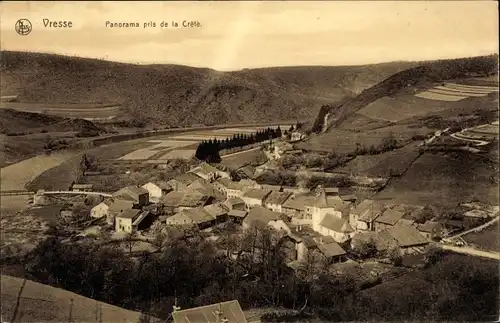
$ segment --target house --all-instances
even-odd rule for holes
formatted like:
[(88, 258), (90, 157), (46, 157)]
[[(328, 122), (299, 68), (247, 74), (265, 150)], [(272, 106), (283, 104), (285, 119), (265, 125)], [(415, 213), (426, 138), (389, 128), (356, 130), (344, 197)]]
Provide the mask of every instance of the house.
[(441, 223), (434, 221), (427, 221), (423, 224), (421, 224), (417, 226), (417, 230), (425, 237), (429, 240), (442, 238), (443, 232), (443, 227)]
[(229, 220), (233, 222), (241, 225), (248, 212), (245, 210), (231, 209), (227, 214)]
[(346, 194), (344, 195), (340, 195), (340, 197), (343, 201), (348, 202), (349, 202), (353, 203), (357, 201), (357, 197), (355, 195), (351, 194)]
[(310, 192), (310, 190), (308, 188), (299, 186), (300, 187), (288, 186), (282, 186), (282, 189), (280, 189), (284, 192), (288, 192), (291, 193), (295, 195), (300, 194), (305, 194)]
[(213, 199), (213, 197), (209, 196), (196, 192), (188, 192), (183, 195), (183, 196), (180, 202), (179, 201), (178, 209), (181, 210), (185, 209), (192, 208), (202, 207), (211, 203)]
[(217, 199), (222, 200), (225, 198), (224, 194), (220, 192), (216, 186), (212, 183), (207, 180), (200, 178), (188, 185), (188, 186), (185, 191), (188, 192), (197, 192), (203, 194), (207, 196), (212, 196)]
[(349, 220), (350, 225), (356, 230), (374, 230), (374, 223), (375, 219), (383, 213), (384, 207), (382, 203), (378, 202), (368, 199), (366, 199), (359, 204), (350, 211)]
[(91, 192), (93, 188), (93, 184), (82, 184), (74, 183), (71, 187), (70, 191), (87, 192)]
[(271, 193), (265, 198), (264, 202), (264, 206), (269, 209), (276, 212), (282, 212), (282, 207), (283, 205), (286, 201), (292, 194), (293, 193), (275, 191), (271, 191)]
[(115, 198), (119, 198), (133, 201), (136, 204), (140, 207), (145, 205), (149, 203), (149, 193), (146, 189), (142, 187), (132, 186), (128, 186), (121, 189), (114, 193), (113, 192), (113, 197)]
[(197, 208), (184, 209), (172, 216), (166, 219), (166, 225), (187, 225), (191, 224), (193, 225), (197, 225), (199, 229), (203, 229), (214, 225), (218, 220), (214, 217), (202, 207), (195, 207)]
[(282, 191), (282, 187), (281, 185), (277, 185), (261, 184), (260, 187), (260, 189), (274, 191), (280, 192)]
[(295, 131), (290, 134), (290, 141), (292, 142), (299, 141), (305, 138), (305, 134), (302, 134), (304, 133), (297, 131)]
[(402, 218), (395, 224), (397, 225), (416, 226), (419, 224), (415, 222), (417, 221), (416, 220), (414, 216), (413, 216), (411, 212), (404, 212), (404, 214)]
[(246, 210), (246, 205), (244, 200), (238, 197), (231, 197), (226, 200), (223, 205), (230, 210)]
[(216, 304), (207, 305), (190, 309), (182, 310), (175, 308), (171, 315), (174, 323), (188, 323), (192, 322), (201, 323), (247, 323), (247, 320), (237, 299)]
[(330, 213), (325, 214), (317, 225), (315, 230), (325, 236), (330, 236), (337, 242), (342, 243), (352, 238), (354, 234), (354, 229), (350, 225), (348, 219), (346, 219)]
[(242, 223), (244, 229), (248, 229), (254, 226), (259, 226), (261, 227), (269, 225), (269, 223), (273, 221), (277, 221), (282, 219), (282, 214), (280, 213), (271, 211), (259, 205), (254, 205), (250, 210), (245, 218)]
[(401, 226), (396, 226), (386, 229), (388, 234), (395, 240), (401, 254), (403, 255), (419, 253), (423, 252), (425, 247), (430, 243), (424, 236), (419, 233), (416, 228), (410, 226), (400, 225)]
[(306, 219), (306, 205), (311, 205), (316, 199), (316, 197), (311, 195), (295, 195), (287, 199), (283, 204), (282, 208), (282, 212), (286, 214), (289, 218), (294, 219), (292, 218), (299, 219)]
[(159, 203), (165, 207), (165, 208), (169, 208), (173, 210), (177, 210), (183, 198), (186, 193), (182, 192), (172, 191), (167, 194), (162, 196), (160, 199)]
[(322, 230), (326, 232), (324, 228), (320, 228), (320, 224), (324, 217), (328, 214), (335, 216), (340, 219), (349, 219), (349, 210), (352, 203), (345, 202), (338, 197), (333, 196), (326, 196), (325, 191), (320, 188), (315, 200), (313, 202), (306, 205), (305, 214), (305, 219), (311, 219), (312, 223), (312, 227), (314, 231), (320, 232)]
[(256, 180), (248, 179), (242, 179), (238, 182), (245, 188), (245, 187), (248, 188), (262, 189), (262, 186), (255, 181)]
[(220, 191), (227, 197), (229, 198), (234, 197), (240, 197), (244, 194), (243, 193), (244, 186), (238, 182), (231, 181), (230, 179), (226, 178), (221, 178), (215, 182), (215, 184)]
[(317, 244), (317, 248), (323, 256), (326, 263), (329, 264), (338, 263), (344, 261), (346, 257), (347, 253), (338, 243), (334, 241), (328, 240), (329, 241), (322, 241)]
[(107, 199), (102, 202), (98, 204), (91, 209), (91, 214), (90, 212), (91, 217), (96, 218), (100, 218), (104, 217), (108, 215), (108, 211), (110, 206), (113, 203), (111, 199)]
[(134, 203), (133, 201), (116, 198), (117, 199), (112, 199), (111, 204), (108, 209), (107, 219), (107, 223), (110, 224), (114, 224), (115, 222), (115, 218), (120, 214), (126, 210), (135, 208), (134, 207)]
[(230, 178), (230, 174), (228, 172), (220, 170), (213, 166), (205, 162), (204, 162), (199, 165), (195, 167), (188, 172), (196, 175), (199, 177), (209, 181), (213, 181), (217, 179), (218, 178)]
[(227, 220), (228, 210), (222, 204), (219, 203), (215, 204), (207, 205), (203, 207), (206, 212), (207, 212), (219, 222), (224, 222)]
[(131, 233), (136, 232), (139, 228), (139, 226), (144, 219), (149, 215), (149, 211), (142, 211), (138, 209), (128, 209), (117, 215), (115, 221), (115, 232), (122, 232)]
[(162, 196), (168, 194), (173, 189), (164, 181), (160, 181), (153, 183), (154, 182), (149, 182), (141, 186), (148, 191), (149, 197), (149, 201), (156, 202), (158, 202)]
[(241, 197), (244, 201), (248, 210), (255, 206), (263, 206), (263, 202), (264, 200), (271, 192), (270, 190), (252, 189), (246, 189)]
[(273, 149), (270, 153), (270, 157), (275, 159), (279, 159), (282, 158), (285, 153), (289, 151), (293, 151), (294, 149), (293, 145), (290, 144), (286, 142), (278, 142), (274, 144), (274, 151)]
[(186, 190), (188, 186), (199, 178), (197, 175), (188, 172), (177, 176), (167, 182), (173, 190), (173, 191), (182, 192)]
[(404, 212), (393, 210), (395, 209), (388, 209), (383, 212), (383, 214), (376, 218), (374, 223), (375, 227), (375, 230), (379, 230), (378, 231), (395, 226), (397, 222), (401, 220), (405, 214)]

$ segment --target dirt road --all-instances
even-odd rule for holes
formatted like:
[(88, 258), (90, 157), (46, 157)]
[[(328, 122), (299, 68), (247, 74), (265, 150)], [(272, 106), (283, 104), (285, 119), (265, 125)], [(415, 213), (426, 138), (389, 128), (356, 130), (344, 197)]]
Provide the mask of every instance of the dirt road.
[(440, 247), (445, 250), (449, 250), (455, 252), (469, 255), (479, 257), (492, 259), (496, 260), (500, 260), (500, 253), (497, 252), (485, 251), (480, 250), (468, 247), (461, 247), (443, 244), (440, 244)]

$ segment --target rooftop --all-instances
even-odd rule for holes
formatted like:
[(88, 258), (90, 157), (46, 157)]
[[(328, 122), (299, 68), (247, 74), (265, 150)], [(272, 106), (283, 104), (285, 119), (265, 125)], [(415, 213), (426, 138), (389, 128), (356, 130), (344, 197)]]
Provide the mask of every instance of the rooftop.
[(332, 242), (330, 243), (324, 244), (320, 244), (319, 243), (318, 248), (327, 258), (338, 256), (345, 255), (346, 251), (341, 248), (336, 242)]
[(352, 209), (351, 213), (355, 214), (360, 215), (365, 211), (367, 210), (373, 205), (374, 201), (370, 199), (366, 199)]
[(284, 202), (283, 207), (286, 208), (298, 210), (303, 211), (305, 210), (305, 205), (311, 204), (314, 202), (315, 198), (314, 196), (308, 195), (296, 195), (298, 196), (293, 196), (289, 198)]
[(187, 192), (189, 193), (185, 193), (181, 200), (179, 204), (179, 206), (188, 207), (193, 207), (202, 206), (211, 198), (199, 192)]
[(118, 217), (123, 218), (131, 219), (133, 220), (137, 218), (140, 215), (141, 211), (142, 210), (136, 209), (127, 209), (118, 215)]
[(292, 195), (290, 192), (283, 192), (273, 191), (266, 197), (265, 202), (265, 203), (281, 205)]
[(93, 184), (82, 184), (76, 183), (72, 185), (72, 188), (92, 188), (93, 186)]
[(258, 206), (255, 206), (249, 211), (247, 216), (245, 220), (251, 222), (258, 222), (263, 223), (267, 225), (270, 221), (275, 221), (281, 219), (282, 214), (280, 213), (271, 211), (261, 206), (256, 205)]
[(369, 222), (373, 221), (384, 212), (384, 206), (381, 202), (375, 201), (372, 203), (370, 208), (369, 208), (360, 216), (359, 220), (364, 221), (369, 221)]
[(428, 243), (427, 239), (417, 231), (414, 227), (406, 226), (397, 226), (387, 229), (390, 236), (396, 240), (399, 246), (404, 247), (426, 244)]
[(122, 199), (118, 199), (114, 198), (116, 199), (112, 199), (109, 207), (109, 211), (115, 211), (120, 212), (123, 210), (128, 209), (132, 209), (134, 203), (131, 201)]
[(236, 217), (243, 218), (247, 215), (247, 211), (237, 210), (233, 209), (228, 212), (228, 215), (231, 216)]
[(195, 175), (192, 173), (188, 172), (177, 176), (172, 179), (173, 181), (177, 181), (184, 184), (189, 184), (193, 182), (199, 178), (199, 177)]
[(221, 216), (228, 213), (227, 209), (222, 206), (223, 205), (217, 204), (212, 204), (204, 207), (204, 210), (209, 213), (209, 214), (215, 218), (219, 216)]
[(435, 232), (441, 229), (441, 225), (439, 222), (431, 221), (427, 221), (423, 224), (418, 225), (417, 229), (422, 232), (426, 232), (430, 233)]
[(225, 199), (227, 200), (223, 203), (227, 206), (231, 208), (237, 205), (245, 204), (244, 200), (238, 197), (232, 197), (227, 199)]
[(189, 172), (194, 173), (201, 173), (207, 175), (211, 173), (216, 173), (220, 171), (215, 167), (205, 162), (203, 163), (202, 163), (196, 167), (190, 170)]
[(181, 211), (180, 213), (183, 214), (187, 215), (192, 221), (199, 224), (211, 221), (215, 219), (212, 215), (203, 208), (189, 208), (191, 209), (186, 209)]
[(402, 212), (390, 209), (386, 209), (384, 213), (375, 220), (376, 222), (391, 225), (393, 226), (406, 214)]
[(249, 188), (251, 189), (247, 189), (244, 193), (244, 197), (246, 197), (255, 199), (262, 200), (271, 193), (271, 190), (255, 189)]
[(182, 199), (183, 198), (185, 193), (184, 192), (180, 192), (172, 191), (165, 195), (160, 198), (160, 202), (165, 205), (168, 206), (177, 206), (181, 203)]
[(235, 190), (243, 190), (244, 186), (241, 183), (232, 181), (228, 178), (221, 178), (216, 181), (228, 189)]
[(346, 219), (342, 219), (334, 215), (328, 213), (328, 214), (325, 215), (320, 223), (320, 225), (329, 229), (336, 232), (349, 233), (354, 231)]
[[(230, 301), (198, 307), (184, 310), (179, 310), (172, 313), (172, 316), (175, 323), (215, 323), (222, 322), (225, 318), (227, 323), (248, 323), (238, 301), (236, 300)], [(220, 319), (216, 316), (217, 310), (221, 312)]]

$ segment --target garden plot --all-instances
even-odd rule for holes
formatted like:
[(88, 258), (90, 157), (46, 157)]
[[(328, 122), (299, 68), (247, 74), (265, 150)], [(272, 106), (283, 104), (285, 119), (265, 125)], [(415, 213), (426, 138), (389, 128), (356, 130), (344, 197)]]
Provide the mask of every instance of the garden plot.
[(417, 97), (433, 100), (444, 101), (448, 101), (453, 102), (462, 100), (467, 98), (467, 96), (461, 96), (451, 95), (439, 94), (426, 91), (414, 95)]
[(183, 147), (188, 146), (194, 143), (196, 143), (196, 141), (182, 141), (162, 140), (153, 140), (148, 142), (158, 143), (157, 144), (148, 148), (148, 149), (153, 150), (159, 150), (168, 148), (172, 148)]
[(148, 159), (158, 153), (158, 151), (152, 150), (148, 148), (142, 148), (144, 149), (139, 149), (134, 151), (119, 158), (119, 160), (144, 160)]

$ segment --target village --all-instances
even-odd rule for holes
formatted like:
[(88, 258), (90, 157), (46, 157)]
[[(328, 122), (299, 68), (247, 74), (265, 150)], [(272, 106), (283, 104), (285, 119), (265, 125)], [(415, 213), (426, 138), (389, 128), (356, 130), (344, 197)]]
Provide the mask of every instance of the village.
[[(115, 242), (123, 242), (127, 251), (133, 256), (146, 252), (156, 252), (163, 246), (177, 239), (188, 239), (194, 235), (201, 236), (218, 244), (221, 253), (235, 260), (250, 251), (240, 243), (228, 243), (228, 241), (240, 241), (253, 230), (271, 230), (283, 240), (289, 267), (297, 271), (312, 263), (324, 268), (341, 264), (358, 264), (366, 260), (378, 259), (384, 263), (396, 264), (409, 257), (420, 256), (423, 260), (427, 251), (437, 244), (447, 243), (456, 246), (463, 246), (465, 242), (459, 239), (449, 239), (453, 235), (485, 223), (495, 215), (495, 210), (488, 212), (473, 209), (459, 219), (451, 217), (443, 219), (424, 206), (395, 204), (390, 201), (376, 200), (365, 194), (355, 194), (340, 187), (329, 187), (320, 183), (311, 189), (299, 183), (295, 186), (260, 184), (255, 180), (257, 174), (266, 171), (266, 166), (287, 156), (301, 154), (292, 144), (306, 137), (302, 132), (295, 131), (265, 146), (264, 150), (269, 161), (258, 167), (244, 166), (235, 170), (215, 164), (200, 161), (188, 171), (169, 180), (141, 183), (124, 187), (113, 193), (94, 193), (92, 184), (73, 183), (70, 191), (86, 196), (78, 215), (74, 214), (75, 207), (60, 207), (61, 217), (66, 218), (76, 217), (81, 229), (70, 233), (69, 241), (94, 239), (98, 240), (107, 235)], [(61, 201), (40, 189), (33, 198), (33, 205), (50, 205)], [(73, 202), (82, 203), (82, 196), (70, 197)]]

